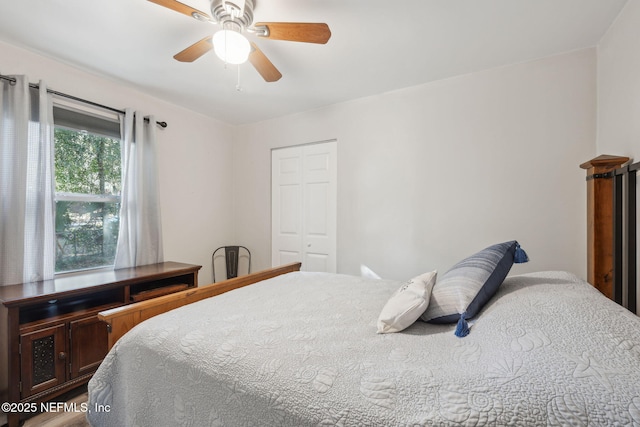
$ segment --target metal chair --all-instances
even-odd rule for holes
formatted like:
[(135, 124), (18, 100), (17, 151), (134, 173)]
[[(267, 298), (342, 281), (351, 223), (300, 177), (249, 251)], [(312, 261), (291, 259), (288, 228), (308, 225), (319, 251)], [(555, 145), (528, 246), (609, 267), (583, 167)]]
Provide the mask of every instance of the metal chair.
[[(245, 259), (247, 261), (242, 263), (242, 265), (246, 264), (247, 275), (251, 272), (251, 253), (245, 246), (223, 246), (218, 248), (213, 252), (212, 257), (213, 283), (217, 282), (216, 281), (215, 266), (216, 262), (216, 258), (224, 257), (225, 261), (226, 277), (228, 279), (238, 277), (239, 271), (241, 264), (241, 259)], [(224, 255), (220, 254), (216, 255), (220, 250), (224, 250)]]

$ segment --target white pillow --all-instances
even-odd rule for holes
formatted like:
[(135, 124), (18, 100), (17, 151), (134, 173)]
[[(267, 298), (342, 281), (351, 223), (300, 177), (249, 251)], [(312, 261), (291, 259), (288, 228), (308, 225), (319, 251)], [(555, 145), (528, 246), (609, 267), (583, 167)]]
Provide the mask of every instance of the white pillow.
[(377, 333), (387, 333), (398, 332), (410, 326), (424, 313), (428, 306), (432, 290), (436, 281), (437, 271), (434, 271), (420, 275), (403, 284), (403, 286), (392, 295), (383, 308), (378, 319), (377, 328)]
[(381, 279), (381, 277), (376, 273), (368, 267), (364, 265), (361, 265), (360, 270), (361, 268), (361, 277), (375, 279)]

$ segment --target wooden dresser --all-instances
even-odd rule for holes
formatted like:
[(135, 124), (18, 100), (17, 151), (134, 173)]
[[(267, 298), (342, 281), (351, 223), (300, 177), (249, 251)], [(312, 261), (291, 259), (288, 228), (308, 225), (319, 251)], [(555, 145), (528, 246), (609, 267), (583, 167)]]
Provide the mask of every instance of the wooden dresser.
[[(99, 270), (61, 275), (52, 280), (0, 287), (0, 379), (0, 402), (25, 403), (45, 401), (87, 382), (98, 367), (108, 351), (107, 325), (96, 317), (98, 312), (135, 302), (158, 297), (197, 286), (197, 275), (201, 266), (174, 262), (163, 263), (116, 270)], [(19, 413), (8, 413), (9, 426), (18, 425)]]

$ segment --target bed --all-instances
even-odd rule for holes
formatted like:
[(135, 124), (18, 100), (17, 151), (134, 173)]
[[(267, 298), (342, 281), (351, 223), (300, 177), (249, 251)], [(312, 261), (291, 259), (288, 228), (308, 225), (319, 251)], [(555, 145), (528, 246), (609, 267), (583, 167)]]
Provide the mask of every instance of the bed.
[(565, 272), (545, 272), (508, 277), (472, 326), (472, 333), (462, 339), (454, 336), (455, 325), (436, 325), (418, 321), (400, 334), (376, 334), (376, 320), (383, 304), (400, 283), (349, 276), (294, 272), (198, 302), (143, 322), (118, 341), (90, 382), (88, 420), (95, 426), (252, 426), (383, 425), (640, 425), (640, 319), (602, 295), (590, 285)]
[[(513, 262), (526, 261), (516, 241), (495, 245), (505, 249), (492, 266), (489, 280), (483, 282), (481, 295), (490, 281), (498, 283), (479, 306), (466, 302), (456, 322), (440, 313), (409, 322), (397, 333), (380, 333), (380, 318), (396, 295), (419, 282), (429, 291), (424, 298), (444, 306), (442, 292), (433, 287), (435, 274), (422, 275), (433, 280), (402, 282), (344, 275), (301, 272), (297, 263), (185, 292), (178, 298), (173, 296), (110, 311), (102, 317), (112, 327), (111, 350), (89, 384), (88, 421), (94, 426), (356, 426), (613, 425), (640, 426), (640, 318), (573, 274), (557, 271), (517, 274), (517, 267), (507, 276)], [(463, 269), (480, 262), (472, 256), (459, 263)], [(454, 267), (436, 282), (447, 282)], [(446, 318), (446, 324), (431, 323)]]

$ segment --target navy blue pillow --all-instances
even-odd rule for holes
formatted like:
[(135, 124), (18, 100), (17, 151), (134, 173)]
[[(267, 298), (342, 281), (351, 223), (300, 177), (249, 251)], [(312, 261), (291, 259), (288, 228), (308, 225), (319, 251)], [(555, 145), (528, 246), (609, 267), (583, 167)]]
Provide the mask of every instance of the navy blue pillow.
[(474, 317), (497, 291), (509, 272), (514, 262), (520, 263), (528, 261), (528, 257), (515, 240), (488, 247), (477, 253), (457, 263), (438, 280), (433, 289), (428, 307), (420, 319), (432, 323), (455, 323), (462, 319)]

